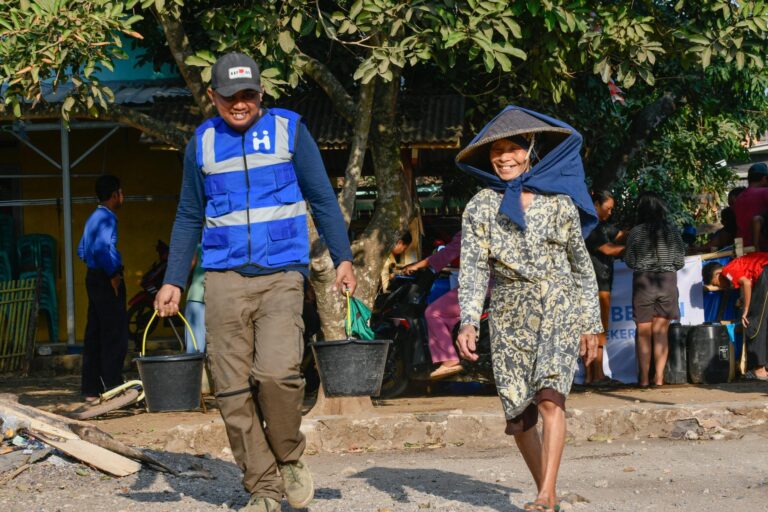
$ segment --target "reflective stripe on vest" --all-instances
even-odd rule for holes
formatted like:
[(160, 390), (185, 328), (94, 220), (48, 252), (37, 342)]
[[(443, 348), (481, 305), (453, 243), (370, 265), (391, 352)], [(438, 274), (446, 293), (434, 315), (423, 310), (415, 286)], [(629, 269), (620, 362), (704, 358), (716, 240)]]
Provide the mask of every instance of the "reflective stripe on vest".
[[(275, 116), (275, 150), (274, 154), (266, 153), (252, 153), (245, 156), (247, 164), (250, 169), (283, 163), (291, 161), (292, 156), (289, 149), (288, 128), (289, 120), (283, 117)], [(215, 152), (214, 143), (216, 130), (212, 127), (205, 130), (202, 137), (203, 170), (204, 174), (217, 174), (231, 172), (243, 172), (243, 162), (242, 155), (218, 162), (215, 161)], [(253, 136), (258, 143), (258, 138)]]

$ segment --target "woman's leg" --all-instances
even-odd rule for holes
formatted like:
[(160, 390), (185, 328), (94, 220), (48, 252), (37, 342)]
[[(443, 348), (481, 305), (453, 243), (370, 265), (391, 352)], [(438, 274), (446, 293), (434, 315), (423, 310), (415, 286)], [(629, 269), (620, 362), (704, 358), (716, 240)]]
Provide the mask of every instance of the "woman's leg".
[(452, 329), (460, 319), (460, 313), (458, 301), (458, 289), (446, 293), (429, 305), (425, 312), (425, 317), (428, 329), (429, 345), (432, 361), (436, 363), (442, 363), (442, 366), (455, 366), (459, 364), (460, 360), (453, 344)]
[(518, 448), (530, 472), (534, 479), (537, 489), (537, 494), (541, 492), (544, 471), (541, 440), (538, 431), (535, 426), (527, 430), (516, 434), (515, 433), (514, 438)]
[(542, 475), (542, 480), (537, 498), (538, 502), (545, 503), (552, 508), (557, 502), (556, 487), (558, 474), (565, 443), (566, 426), (564, 409), (550, 400), (545, 400), (538, 403), (538, 407), (543, 420), (543, 433), (541, 447), (541, 454), (543, 466)]
[(658, 317), (654, 317), (652, 321), (653, 352), (655, 369), (654, 380), (654, 385), (663, 385), (663, 381), (664, 371), (668, 356), (668, 331), (670, 320), (665, 318)]
[(637, 340), (636, 349), (639, 372), (639, 386), (645, 386), (649, 385), (649, 377), (652, 341), (652, 322), (645, 322), (641, 323), (636, 323), (637, 329)]
[(606, 333), (608, 326), (610, 307), (610, 301), (611, 291), (598, 291), (600, 306), (601, 319), (604, 332), (599, 334), (599, 343), (596, 357), (587, 370), (587, 383), (604, 380), (606, 376), (603, 370), (603, 355), (606, 342)]

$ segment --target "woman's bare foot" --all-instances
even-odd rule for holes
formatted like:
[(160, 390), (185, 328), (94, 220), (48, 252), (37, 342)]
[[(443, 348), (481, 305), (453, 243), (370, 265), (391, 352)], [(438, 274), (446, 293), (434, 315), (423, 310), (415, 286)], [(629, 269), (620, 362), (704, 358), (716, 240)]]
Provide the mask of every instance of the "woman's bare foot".
[(463, 367), (459, 361), (446, 361), (441, 363), (439, 367), (430, 373), (430, 379), (436, 380), (448, 377), (449, 376), (454, 375), (463, 371)]

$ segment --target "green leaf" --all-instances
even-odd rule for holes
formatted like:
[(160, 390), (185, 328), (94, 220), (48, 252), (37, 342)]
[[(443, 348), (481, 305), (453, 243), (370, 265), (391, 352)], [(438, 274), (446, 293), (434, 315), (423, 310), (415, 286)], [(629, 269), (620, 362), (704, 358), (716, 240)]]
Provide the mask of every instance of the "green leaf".
[(706, 47), (702, 52), (701, 59), (703, 68), (706, 69), (710, 64), (711, 57), (712, 53), (712, 51), (711, 47)]
[(278, 42), (281, 48), (284, 52), (288, 54), (292, 52), (295, 48), (295, 44), (294, 39), (291, 33), (287, 31), (281, 31), (278, 37)]
[(210, 65), (210, 63), (204, 59), (196, 55), (191, 55), (186, 58), (184, 62), (191, 66), (206, 67)]
[(745, 56), (743, 52), (739, 51), (736, 54), (735, 58), (736, 58), (737, 69), (741, 70), (744, 66), (745, 62)]
[(450, 48), (454, 46), (460, 42), (466, 39), (467, 37), (466, 33), (462, 32), (451, 32), (447, 38), (445, 42), (445, 48)]
[(272, 68), (268, 68), (261, 71), (261, 77), (264, 78), (272, 78), (276, 77), (280, 75), (280, 71), (279, 69), (275, 67), (270, 67)]
[(688, 37), (688, 40), (694, 43), (701, 45), (705, 45), (705, 46), (710, 44), (710, 40), (700, 35), (692, 35)]
[(363, 4), (362, 0), (356, 0), (355, 2), (350, 9), (349, 13), (349, 17), (350, 19), (354, 19), (359, 15), (363, 8)]
[(299, 32), (301, 31), (302, 26), (303, 16), (301, 12), (297, 12), (294, 16), (291, 21), (291, 25), (294, 31)]
[(15, 100), (12, 107), (13, 111), (15, 117), (20, 118), (21, 116), (21, 106), (18, 100)]
[(64, 101), (62, 107), (63, 110), (68, 112), (72, 109), (75, 103), (75, 98), (71, 96), (68, 96)]

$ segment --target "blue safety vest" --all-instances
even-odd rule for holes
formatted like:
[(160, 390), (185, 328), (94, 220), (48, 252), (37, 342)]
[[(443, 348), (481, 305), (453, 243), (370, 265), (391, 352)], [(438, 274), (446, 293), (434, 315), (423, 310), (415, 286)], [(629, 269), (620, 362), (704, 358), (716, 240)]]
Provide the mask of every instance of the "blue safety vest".
[(196, 130), (197, 162), (203, 173), (206, 200), (205, 223), (202, 240), (202, 268), (213, 270), (234, 269), (245, 266), (254, 266), (270, 269), (309, 265), (309, 246), (306, 204), (300, 189), (292, 161), (300, 116), (293, 112), (281, 109), (268, 109), (259, 120), (244, 133), (238, 132), (229, 127), (221, 117), (215, 117), (204, 122)]

